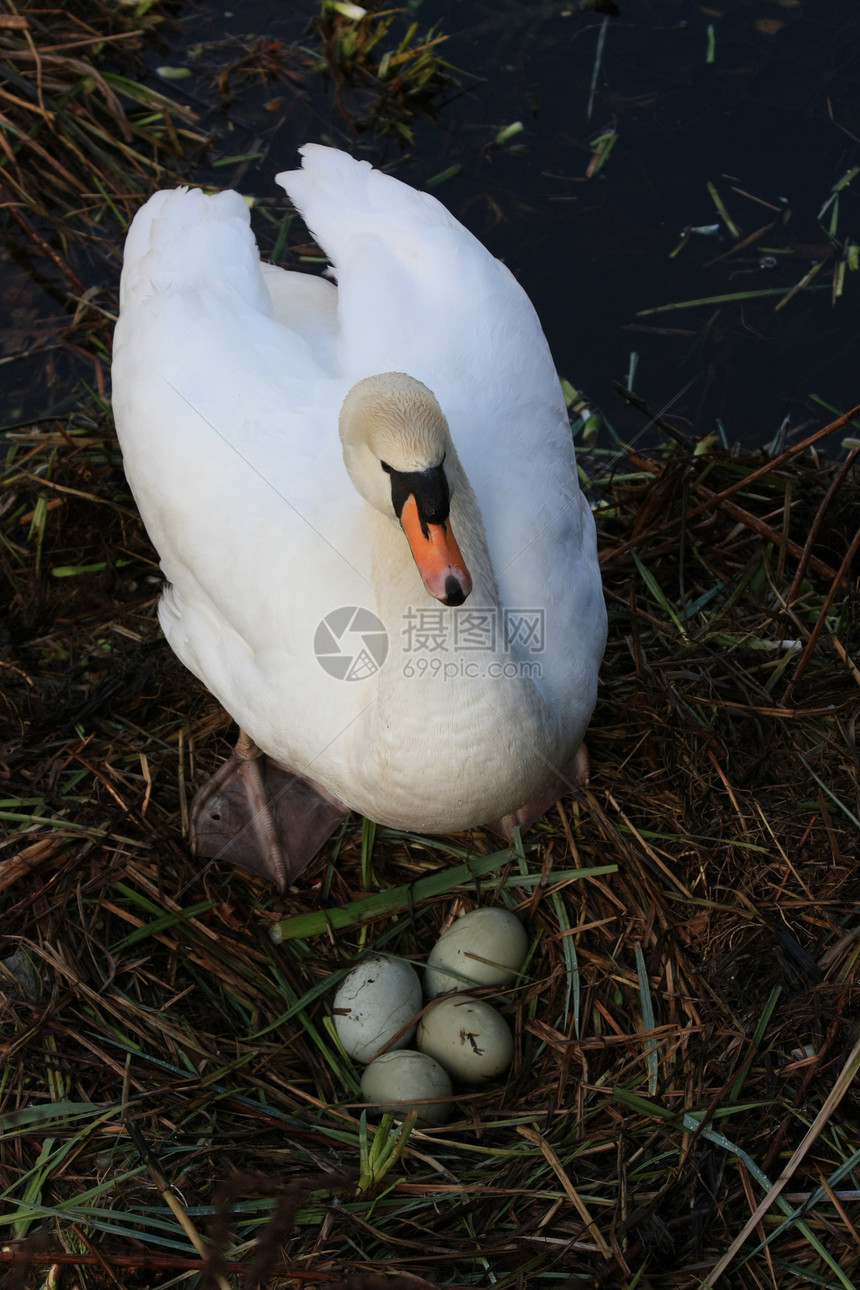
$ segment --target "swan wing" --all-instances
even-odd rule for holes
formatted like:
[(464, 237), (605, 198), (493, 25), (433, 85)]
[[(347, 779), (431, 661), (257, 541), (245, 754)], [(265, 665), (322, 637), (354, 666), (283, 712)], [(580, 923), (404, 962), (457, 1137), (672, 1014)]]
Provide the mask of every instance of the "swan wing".
[(425, 382), (435, 393), (451, 427), (453, 441), (477, 496), (503, 604), (509, 610), (529, 611), (542, 637), (539, 649), (543, 687), (551, 702), (569, 703), (574, 692), (583, 710), (593, 705), (596, 671), (605, 644), (605, 618), (592, 515), (579, 487), (567, 413), (551, 354), (533, 306), (513, 275), (431, 195), (416, 190), (340, 151), (311, 143), (302, 148), (303, 168), (277, 176), (334, 265), (339, 293), (338, 369), (347, 384), (374, 371), (402, 370)]
[[(337, 685), (317, 664), (313, 651), (315, 629), (323, 616), (345, 604), (373, 605), (368, 541), (361, 542), (366, 510), (345, 473), (336, 421), (345, 390), (331, 370), (336, 318), (335, 289), (328, 283), (261, 267), (244, 200), (232, 192), (208, 198), (195, 190), (160, 192), (135, 216), (126, 246), (113, 364), (113, 404), (127, 477), (169, 583), (159, 610), (162, 624), (173, 650), (253, 736), (285, 760), (296, 751), (283, 745), (284, 731), (314, 731), (309, 743), (322, 747), (349, 720), (349, 696), (341, 685), (334, 700), (325, 687)], [(298, 301), (290, 301), (289, 278), (298, 279)]]

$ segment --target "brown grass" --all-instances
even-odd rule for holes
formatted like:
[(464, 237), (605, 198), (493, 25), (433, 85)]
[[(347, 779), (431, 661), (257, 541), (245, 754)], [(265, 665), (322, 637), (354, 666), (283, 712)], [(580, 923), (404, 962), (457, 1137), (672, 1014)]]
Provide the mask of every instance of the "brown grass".
[[(807, 443), (775, 460), (700, 445), (668, 426), (666, 448), (590, 459), (611, 636), (591, 733), (592, 780), (528, 834), (521, 854), (498, 853), (483, 832), (429, 840), (378, 829), (368, 863), (357, 818), (282, 900), (242, 872), (192, 863), (184, 837), (187, 800), (230, 748), (230, 720), (169, 653), (154, 617), (161, 575), (126, 488), (107, 410), (94, 394), (76, 416), (10, 431), (2, 481), (0, 799), (0, 958), (26, 954), (36, 973), (0, 979), (0, 1256), (11, 1286), (326, 1286), (354, 1290), (436, 1286), (850, 1287), (860, 1281), (857, 1064), (858, 818), (857, 452)], [(533, 937), (525, 980), (496, 999), (516, 1031), (516, 1060), (507, 1080), (458, 1100), (452, 1122), (437, 1131), (401, 1130), (361, 1114), (356, 1069), (339, 1054), (328, 1031), (329, 981), (372, 943), (421, 962), (445, 921), (480, 902), (515, 908)], [(351, 902), (435, 874), (468, 862), (485, 873), (393, 913), (327, 933), (270, 938), (273, 924)], [(84, 352), (101, 361), (106, 321)]]

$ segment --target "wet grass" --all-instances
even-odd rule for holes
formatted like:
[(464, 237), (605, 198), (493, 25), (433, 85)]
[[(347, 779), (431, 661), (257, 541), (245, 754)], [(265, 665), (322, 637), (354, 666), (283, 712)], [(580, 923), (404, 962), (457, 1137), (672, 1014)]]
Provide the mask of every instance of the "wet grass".
[[(166, 649), (154, 616), (161, 575), (125, 484), (105, 396), (110, 300), (55, 338), (80, 348), (94, 376), (73, 414), (7, 431), (2, 478), (0, 841), (0, 1039), (0, 1254), (13, 1286), (398, 1286), (851, 1287), (860, 1279), (856, 1211), (860, 1180), (857, 1126), (858, 802), (858, 452), (839, 423), (776, 455), (742, 453), (660, 418), (663, 446), (581, 452), (595, 504), (611, 631), (590, 738), (593, 777), (509, 852), (479, 831), (444, 839), (366, 829), (354, 818), (283, 900), (237, 870), (192, 864), (185, 840), (189, 797), (230, 749), (230, 720)], [(358, 1102), (358, 1070), (332, 1041), (330, 988), (371, 944), (420, 963), (451, 916), (488, 902), (516, 910), (531, 936), (524, 977), (494, 997), (516, 1033), (516, 1062), (506, 1080), (459, 1096), (451, 1123), (434, 1131), (376, 1121)], [(106, 92), (68, 47), (56, 66), (43, 47), (84, 38), (73, 12), (62, 37), (27, 12), (27, 26), (0, 29), (12, 51), (35, 45), (29, 78), (8, 169), (17, 191), (14, 226), (62, 290), (77, 293), (67, 264), (94, 251), (119, 264), (119, 233), (137, 194), (197, 142), (192, 123), (170, 104), (123, 107), (133, 139), (98, 140)], [(39, 150), (48, 139), (71, 180), (41, 188)], [(96, 175), (108, 176), (111, 201), (97, 201)], [(116, 30), (135, 57), (135, 25)]]

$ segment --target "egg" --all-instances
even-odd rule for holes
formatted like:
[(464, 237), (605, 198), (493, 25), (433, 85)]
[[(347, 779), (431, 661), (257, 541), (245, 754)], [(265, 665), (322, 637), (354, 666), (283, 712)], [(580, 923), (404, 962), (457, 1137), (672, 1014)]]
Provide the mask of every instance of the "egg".
[(400, 1049), (408, 1046), (415, 1033), (415, 1019), (422, 1005), (422, 992), (417, 974), (410, 964), (381, 955), (370, 955), (350, 972), (336, 992), (333, 1004), (334, 1025), (346, 1053), (360, 1062), (368, 1062), (384, 1048)]
[(368, 1065), (363, 1073), (360, 1086), (364, 1101), (376, 1104), (380, 1114), (386, 1111), (398, 1112), (404, 1117), (414, 1106), (418, 1113), (417, 1126), (424, 1127), (443, 1124), (450, 1117), (451, 1102), (433, 1100), (451, 1098), (452, 1086), (448, 1073), (431, 1057), (409, 1048), (383, 1054)]
[[(474, 910), (458, 918), (439, 938), (429, 954), (425, 972), (424, 988), (428, 998), (454, 991), (462, 992), (480, 986), (505, 984), (513, 978), (522, 966), (527, 953), (528, 939), (525, 929), (515, 915), (501, 908), (489, 907)], [(452, 969), (459, 975), (450, 975)]]
[(38, 1000), (41, 994), (41, 981), (37, 970), (29, 954), (25, 951), (19, 951), (13, 955), (0, 961), (0, 990), (9, 991), (12, 984), (19, 987), (24, 996), (32, 1000)]
[(469, 995), (460, 995), (439, 1001), (428, 1008), (418, 1025), (417, 1042), (420, 1051), (436, 1060), (453, 1078), (469, 1084), (481, 1084), (501, 1074), (510, 1065), (513, 1055), (513, 1039), (506, 1020), (490, 1005)]

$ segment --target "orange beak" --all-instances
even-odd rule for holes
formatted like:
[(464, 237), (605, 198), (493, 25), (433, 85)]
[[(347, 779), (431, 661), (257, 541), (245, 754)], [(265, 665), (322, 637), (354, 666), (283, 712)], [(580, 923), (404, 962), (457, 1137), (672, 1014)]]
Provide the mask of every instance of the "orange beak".
[(411, 493), (402, 506), (400, 521), (409, 543), (418, 570), (428, 593), (446, 605), (456, 606), (463, 603), (472, 590), (472, 580), (448, 522), (440, 524), (422, 523), (415, 498)]

